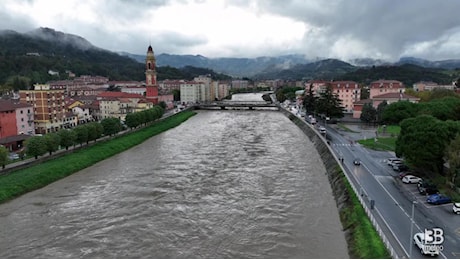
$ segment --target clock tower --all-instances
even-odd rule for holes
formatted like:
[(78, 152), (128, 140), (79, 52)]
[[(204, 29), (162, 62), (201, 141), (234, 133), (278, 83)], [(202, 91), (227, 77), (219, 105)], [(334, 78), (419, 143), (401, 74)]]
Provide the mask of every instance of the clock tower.
[(158, 87), (156, 79), (156, 60), (154, 54), (153, 49), (150, 44), (147, 51), (146, 62), (146, 68), (145, 72), (146, 78), (146, 97), (147, 99), (152, 101), (154, 104), (158, 104)]

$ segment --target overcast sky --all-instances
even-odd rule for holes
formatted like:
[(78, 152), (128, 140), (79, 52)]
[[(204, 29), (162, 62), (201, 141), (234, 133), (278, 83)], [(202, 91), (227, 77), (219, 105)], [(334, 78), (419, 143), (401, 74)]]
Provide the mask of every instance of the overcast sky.
[(124, 51), (136, 54), (145, 54), (150, 43), (156, 54), (164, 53), (175, 54), (200, 54), (207, 57), (246, 57), (273, 56), (289, 54), (302, 54), (309, 58), (338, 58), (344, 60), (356, 58), (371, 58), (395, 61), (404, 55), (433, 60), (460, 59), (460, 1), (455, 0), (255, 0), (0, 0), (0, 29), (9, 29), (21, 32), (26, 32), (42, 26), (83, 37), (96, 46), (113, 51)]

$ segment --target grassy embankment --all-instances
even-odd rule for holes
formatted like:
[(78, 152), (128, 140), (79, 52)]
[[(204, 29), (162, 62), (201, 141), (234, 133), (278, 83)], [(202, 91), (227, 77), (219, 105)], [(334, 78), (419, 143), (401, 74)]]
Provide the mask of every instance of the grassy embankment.
[(362, 140), (357, 141), (362, 145), (368, 148), (375, 150), (381, 150), (395, 151), (396, 141), (398, 135), (399, 135), (400, 131), (400, 127), (395, 125), (393, 126), (386, 126), (385, 129), (383, 127), (379, 127), (377, 131), (378, 131), (379, 138), (375, 139), (374, 138)]
[(53, 182), (63, 178), (103, 160), (137, 145), (143, 142), (147, 139), (160, 133), (175, 127), (197, 113), (190, 111), (186, 111), (170, 117), (134, 132), (121, 136), (117, 136), (106, 141), (102, 141), (86, 148), (77, 150), (73, 153), (62, 156), (28, 168), (15, 171), (9, 174), (0, 176), (0, 203), (2, 203), (26, 193), (43, 187)]
[(350, 237), (348, 240), (348, 245), (350, 253), (350, 257), (362, 259), (389, 259), (391, 256), (386, 248), (384, 244), (371, 222), (346, 178), (342, 172), (342, 180), (346, 187), (347, 192), (349, 195), (349, 202), (346, 207), (342, 208), (340, 212), (340, 216), (342, 224), (347, 231), (350, 232)]

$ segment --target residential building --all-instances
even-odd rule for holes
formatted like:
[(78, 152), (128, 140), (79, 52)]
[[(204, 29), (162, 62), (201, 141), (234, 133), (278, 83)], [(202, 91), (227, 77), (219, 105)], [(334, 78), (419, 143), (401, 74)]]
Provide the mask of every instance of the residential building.
[(434, 89), (442, 89), (453, 90), (455, 89), (455, 85), (454, 83), (450, 85), (440, 85), (437, 83), (433, 82), (429, 82), (421, 81), (422, 82), (418, 82), (413, 85), (413, 89), (416, 91), (431, 91)]
[(393, 92), (395, 93), (387, 93), (380, 95), (375, 96), (371, 99), (367, 99), (358, 101), (354, 103), (353, 118), (360, 118), (364, 104), (369, 103), (371, 103), (374, 108), (378, 108), (379, 104), (385, 101), (389, 104), (400, 101), (408, 101), (414, 103), (418, 103), (421, 99), (404, 93), (399, 93)]
[(98, 110), (93, 111), (93, 116), (99, 120), (110, 117), (114, 117), (124, 121), (127, 114), (144, 110), (152, 108), (154, 104), (153, 104), (152, 100), (147, 99), (143, 96), (138, 94), (127, 93), (121, 92), (111, 92), (107, 91), (102, 93), (97, 97), (98, 103)]
[(0, 100), (0, 144), (6, 147), (11, 151), (19, 149), (22, 146), (22, 142), (27, 139), (30, 135), (34, 134), (33, 113), (32, 114), (33, 107), (29, 105), (20, 103), (12, 100)]
[(33, 113), (34, 113), (35, 133), (38, 134), (45, 134), (51, 132), (55, 132), (63, 128), (68, 128), (69, 126), (67, 122), (66, 116), (67, 109), (64, 101), (65, 93), (65, 88), (61, 86), (57, 87), (52, 87), (48, 84), (35, 84), (33, 90), (19, 90), (20, 102), (24, 104), (28, 104), (34, 108)]
[(379, 80), (371, 83), (369, 87), (369, 98), (371, 99), (375, 96), (376, 96), (388, 93), (404, 93), (405, 91), (405, 87), (402, 82), (395, 80)]
[(245, 80), (232, 80), (231, 83), (231, 88), (234, 89), (242, 89), (240, 88), (244, 89), (249, 87), (249, 81)]
[(198, 82), (190, 81), (191, 82), (186, 82), (180, 85), (180, 98), (181, 102), (186, 103), (193, 103), (205, 101), (205, 96), (206, 92), (205, 89), (206, 85), (202, 82)]
[(353, 104), (358, 101), (360, 100), (361, 90), (358, 83), (357, 83), (353, 81), (335, 81), (327, 83), (332, 86), (333, 91), (338, 97), (341, 101), (346, 113), (353, 113), (353, 108), (354, 110)]

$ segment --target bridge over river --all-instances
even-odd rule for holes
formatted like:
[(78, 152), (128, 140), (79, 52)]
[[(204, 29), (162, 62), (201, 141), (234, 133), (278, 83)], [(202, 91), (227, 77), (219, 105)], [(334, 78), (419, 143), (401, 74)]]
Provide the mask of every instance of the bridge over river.
[(223, 110), (228, 109), (246, 109), (253, 110), (258, 109), (279, 110), (279, 108), (277, 104), (271, 102), (265, 101), (220, 101), (216, 102), (212, 102), (195, 104), (194, 107), (196, 109), (209, 109), (207, 110), (219, 109)]

